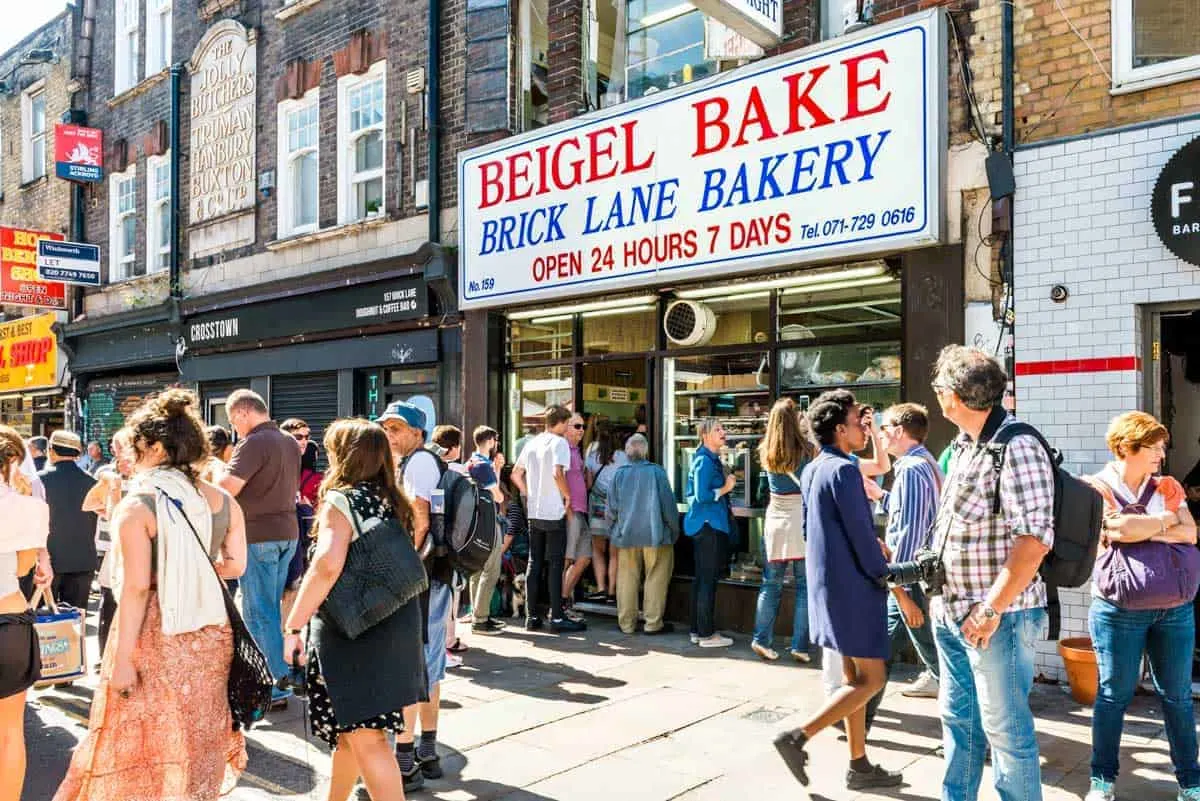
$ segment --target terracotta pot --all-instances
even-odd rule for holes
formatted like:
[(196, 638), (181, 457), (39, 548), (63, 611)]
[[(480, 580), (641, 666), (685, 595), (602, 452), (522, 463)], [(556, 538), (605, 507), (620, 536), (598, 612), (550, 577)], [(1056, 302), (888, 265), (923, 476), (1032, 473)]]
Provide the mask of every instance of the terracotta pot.
[(1094, 703), (1097, 695), (1099, 676), (1096, 656), (1089, 636), (1059, 640), (1058, 649), (1065, 666), (1072, 697), (1076, 702), (1091, 707)]

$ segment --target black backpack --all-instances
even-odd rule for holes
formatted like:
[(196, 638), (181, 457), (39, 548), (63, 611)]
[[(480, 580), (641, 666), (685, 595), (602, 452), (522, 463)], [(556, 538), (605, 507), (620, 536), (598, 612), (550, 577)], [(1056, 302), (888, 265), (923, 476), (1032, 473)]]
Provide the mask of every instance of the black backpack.
[(1018, 422), (1003, 427), (990, 441), (988, 446), (993, 455), (997, 483), (992, 514), (1000, 514), (999, 476), (1007, 446), (1014, 437), (1024, 435), (1035, 437), (1048, 454), (1054, 471), (1054, 500), (1053, 511), (1055, 531), (1053, 548), (1043, 559), (1039, 572), (1047, 587), (1049, 604), (1050, 640), (1056, 640), (1059, 635), (1061, 614), (1057, 590), (1061, 587), (1081, 587), (1090, 580), (1095, 562), (1103, 521), (1103, 498), (1094, 488), (1062, 467), (1063, 455), (1050, 445), (1038, 430), (1029, 424)]
[[(495, 504), (490, 494), (482, 493), (475, 481), (468, 476), (450, 469), (444, 460), (430, 450), (426, 452), (436, 460), (441, 477), (436, 488), (442, 490), (444, 498), (444, 512), (434, 514), (431, 510), (429, 535), (433, 546), (432, 558), (442, 560), (450, 567), (468, 576), (482, 570), (494, 550), (500, 546)], [(416, 451), (403, 461), (401, 468), (402, 475), (413, 455), (422, 451)]]

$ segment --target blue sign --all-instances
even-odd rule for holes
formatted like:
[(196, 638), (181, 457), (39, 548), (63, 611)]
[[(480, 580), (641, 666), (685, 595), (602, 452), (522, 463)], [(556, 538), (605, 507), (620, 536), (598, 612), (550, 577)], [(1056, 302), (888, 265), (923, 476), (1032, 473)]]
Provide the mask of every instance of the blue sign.
[(57, 176), (66, 180), (97, 182), (102, 180), (103, 168), (99, 166), (61, 162), (57, 162), (56, 169)]
[(90, 286), (101, 286), (99, 246), (87, 244), (41, 239), (38, 243), (37, 265), (39, 278), (43, 280)]

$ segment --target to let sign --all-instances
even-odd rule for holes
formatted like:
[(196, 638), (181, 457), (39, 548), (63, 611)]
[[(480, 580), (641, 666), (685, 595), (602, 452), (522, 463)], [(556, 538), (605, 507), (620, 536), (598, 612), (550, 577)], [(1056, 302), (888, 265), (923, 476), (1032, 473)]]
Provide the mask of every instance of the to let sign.
[(769, 60), (459, 155), (459, 252), (463, 307), (484, 307), (781, 267), (923, 246), (940, 241), (943, 160), (945, 156), (945, 22), (936, 10)]
[(103, 144), (103, 132), (99, 129), (61, 123), (55, 125), (55, 156), (57, 176), (71, 181), (92, 182), (102, 181), (103, 176), (102, 164)]
[(66, 309), (66, 293), (64, 284), (57, 281), (44, 281), (39, 278), (37, 265), (38, 241), (42, 239), (61, 241), (64, 237), (59, 234), (12, 228), (0, 227), (0, 304), (60, 309)]
[(57, 386), (58, 381), (58, 354), (57, 339), (52, 327), (57, 317), (52, 313), (31, 316), (0, 324), (0, 392), (38, 389)]
[(99, 247), (94, 245), (42, 239), (38, 241), (37, 264), (39, 278), (46, 280), (89, 286), (101, 286)]

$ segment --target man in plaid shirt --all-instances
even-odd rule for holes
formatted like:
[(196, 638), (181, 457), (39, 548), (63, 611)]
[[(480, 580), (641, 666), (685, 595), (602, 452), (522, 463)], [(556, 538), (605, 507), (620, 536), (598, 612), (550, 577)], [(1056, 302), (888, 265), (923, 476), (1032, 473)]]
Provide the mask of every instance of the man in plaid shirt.
[[(987, 444), (999, 430), (1015, 421), (1000, 405), (1008, 378), (998, 363), (980, 350), (950, 345), (939, 356), (933, 388), (945, 417), (960, 428), (934, 529), (934, 549), (942, 551), (947, 579), (944, 593), (931, 604), (935, 636), (942, 663), (940, 707), (944, 726), (946, 768), (941, 801), (976, 801), (988, 744), (992, 747), (996, 790), (1002, 801), (1039, 801), (1042, 797), (1038, 746), (1028, 699), (1034, 677), (1035, 641), (1041, 637), (1046, 620), (1047, 591), (1037, 571), (1054, 540), (1054, 475), (1049, 456), (1033, 436), (1017, 436), (1008, 444), (998, 475), (996, 454)], [(1000, 492), (1000, 513), (993, 514), (995, 493)]]

